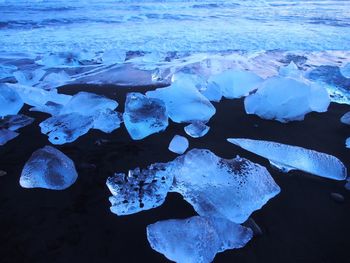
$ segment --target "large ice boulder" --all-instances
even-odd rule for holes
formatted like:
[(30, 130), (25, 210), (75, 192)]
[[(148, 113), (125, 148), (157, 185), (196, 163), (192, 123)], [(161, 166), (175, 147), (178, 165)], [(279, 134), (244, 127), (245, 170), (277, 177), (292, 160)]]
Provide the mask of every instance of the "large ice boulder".
[(23, 101), (16, 91), (12, 89), (4, 84), (0, 84), (0, 118), (5, 116), (8, 115), (13, 115), (18, 113), (23, 106), (24, 105)]
[(275, 142), (249, 139), (235, 138), (229, 138), (228, 141), (246, 150), (254, 153), (268, 159), (272, 165), (286, 172), (293, 170), (299, 170), (319, 176), (336, 180), (345, 180), (347, 176), (347, 170), (343, 163), (337, 158), (331, 155), (296, 146), (293, 146)]
[(264, 80), (253, 72), (238, 70), (228, 70), (213, 76), (208, 79), (208, 90), (215, 90), (214, 87), (218, 87), (222, 91), (222, 95), (227, 98), (231, 99), (246, 96), (258, 86), (258, 85)]
[(152, 134), (160, 132), (166, 129), (168, 125), (168, 117), (166, 107), (163, 101), (159, 100), (160, 99), (149, 98), (144, 95), (140, 93), (128, 93), (125, 104), (125, 111), (123, 115), (124, 121), (125, 126), (131, 137), (135, 140), (139, 140), (144, 138)]
[(255, 114), (264, 119), (274, 119), (283, 122), (298, 120), (303, 120), (306, 114), (312, 111), (321, 112), (326, 112), (331, 101), (327, 92), (322, 86), (308, 84), (291, 78), (277, 77), (273, 77), (263, 82), (255, 93), (245, 98), (244, 104), (246, 112), (249, 114)]
[(71, 186), (76, 180), (78, 176), (73, 161), (64, 154), (58, 150), (50, 146), (46, 146), (34, 152), (30, 158), (26, 163), (24, 167), (19, 181), (21, 186), (25, 188), (43, 188), (55, 190), (63, 190)]
[(147, 226), (147, 238), (152, 248), (158, 252), (164, 254), (169, 260), (181, 263), (207, 263), (212, 262), (215, 256), (218, 252), (222, 252), (228, 249), (232, 249), (244, 247), (248, 241), (252, 238), (252, 230), (222, 218), (214, 218), (195, 216), (194, 217), (183, 219), (174, 219), (159, 221), (153, 224)]

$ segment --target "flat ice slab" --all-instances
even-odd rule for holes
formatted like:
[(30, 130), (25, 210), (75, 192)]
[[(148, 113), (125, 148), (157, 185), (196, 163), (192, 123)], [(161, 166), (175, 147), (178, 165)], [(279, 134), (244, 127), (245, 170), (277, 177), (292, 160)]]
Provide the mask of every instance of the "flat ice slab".
[(171, 151), (178, 154), (182, 154), (186, 151), (189, 146), (189, 142), (188, 142), (187, 138), (183, 137), (184, 136), (175, 135), (171, 141), (168, 148)]
[(232, 249), (244, 247), (248, 241), (252, 238), (253, 233), (251, 229), (242, 226), (221, 218), (214, 218), (196, 216), (186, 219), (174, 219), (159, 221), (153, 224), (147, 226), (147, 238), (152, 248), (158, 252), (164, 254), (169, 260), (181, 263), (207, 263), (212, 262), (215, 256), (218, 252), (222, 252), (228, 249)]
[(23, 168), (19, 183), (22, 187), (27, 188), (44, 188), (54, 190), (63, 190), (71, 186), (76, 180), (78, 176), (73, 161), (64, 154), (58, 150), (50, 146), (46, 146), (34, 152)]
[(343, 163), (337, 158), (331, 155), (296, 146), (293, 146), (275, 142), (258, 140), (235, 138), (229, 138), (228, 141), (246, 150), (254, 153), (268, 159), (275, 167), (283, 168), (287, 171), (295, 169), (299, 170), (319, 176), (336, 180), (345, 180), (347, 176), (347, 170)]

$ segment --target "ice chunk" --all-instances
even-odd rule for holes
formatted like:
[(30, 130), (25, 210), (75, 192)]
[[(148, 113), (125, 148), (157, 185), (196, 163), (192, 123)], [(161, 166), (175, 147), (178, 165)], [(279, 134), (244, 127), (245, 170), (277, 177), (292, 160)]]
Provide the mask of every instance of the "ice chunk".
[(93, 127), (94, 121), (92, 117), (88, 116), (84, 116), (77, 113), (71, 113), (67, 114), (59, 115), (51, 117), (40, 123), (41, 131), (44, 134), (48, 135), (50, 142), (54, 144), (63, 144), (75, 141), (79, 137), (85, 134)]
[(149, 91), (145, 94), (150, 98), (156, 98), (161, 100), (165, 102), (166, 106), (169, 116), (173, 121), (178, 123), (185, 122), (191, 122), (196, 120), (206, 122), (214, 115), (216, 110), (209, 100), (202, 95), (191, 81), (186, 81), (181, 79), (179, 80), (175, 80), (173, 84), (169, 87), (156, 89), (155, 91)]
[(223, 93), (219, 85), (214, 82), (210, 82), (206, 85), (208, 86), (203, 87), (200, 91), (208, 100), (218, 102), (222, 99)]
[(50, 146), (46, 146), (34, 152), (30, 158), (26, 163), (24, 167), (19, 181), (21, 186), (25, 188), (44, 188), (54, 190), (63, 190), (71, 186), (76, 180), (78, 175), (75, 168), (73, 161), (64, 154), (58, 150)]
[(279, 75), (283, 77), (288, 77), (296, 79), (300, 79), (302, 76), (302, 72), (299, 70), (297, 65), (292, 61), (286, 66), (282, 67), (280, 67), (279, 71)]
[(133, 140), (139, 140), (144, 138), (152, 134), (165, 130), (168, 125), (168, 117), (166, 108), (164, 102), (158, 99), (148, 98), (144, 95), (140, 93), (128, 93), (125, 104), (125, 111), (123, 115), (125, 126)]
[(4, 145), (9, 141), (13, 139), (19, 135), (19, 133), (6, 129), (1, 129), (0, 127), (0, 146)]
[(126, 215), (135, 213), (157, 207), (163, 204), (170, 187), (173, 181), (174, 174), (168, 173), (166, 171), (166, 167), (172, 166), (171, 162), (167, 164), (157, 163), (149, 166), (147, 169), (141, 170), (139, 168), (129, 171), (127, 175), (122, 173), (117, 173), (113, 176), (108, 178), (106, 184), (113, 195), (109, 199), (111, 203), (111, 211), (118, 215)]
[(123, 122), (122, 118), (122, 114), (120, 113), (107, 108), (107, 109), (99, 111), (94, 117), (94, 121), (93, 126), (94, 129), (98, 129), (106, 133), (110, 133), (115, 130), (119, 128), (121, 123)]
[(61, 110), (61, 114), (72, 113), (78, 113), (85, 116), (93, 116), (100, 111), (108, 109), (113, 110), (117, 108), (118, 104), (116, 101), (107, 98), (93, 93), (85, 92), (79, 92), (72, 97), (65, 105), (63, 109)]
[(182, 154), (186, 151), (189, 146), (189, 142), (188, 142), (187, 138), (183, 137), (184, 136), (175, 135), (171, 141), (168, 148), (171, 151), (175, 153)]
[(254, 153), (268, 159), (271, 162), (280, 166), (292, 168), (323, 177), (338, 180), (344, 180), (347, 176), (347, 169), (341, 161), (334, 156), (312, 150), (306, 149), (301, 147), (288, 145), (275, 142), (268, 141), (234, 138), (230, 138), (228, 141), (246, 150)]
[(70, 82), (71, 78), (70, 77), (66, 72), (62, 70), (63, 71), (58, 72), (54, 72), (50, 73), (44, 77), (44, 79), (40, 82), (38, 86), (42, 88), (47, 88), (51, 89), (53, 88), (62, 86)]
[(343, 76), (347, 78), (350, 78), (350, 63), (347, 63), (346, 65), (340, 68), (340, 71)]
[(31, 124), (34, 120), (34, 118), (29, 117), (25, 115), (20, 114), (18, 115), (8, 115), (2, 119), (0, 119), (0, 129), (7, 129), (13, 131), (15, 131), (21, 128)]
[(342, 123), (349, 125), (350, 125), (350, 111), (346, 113), (340, 118), (342, 119), (340, 119)]
[(257, 92), (245, 98), (244, 105), (245, 103), (245, 109), (248, 114), (255, 114), (264, 119), (274, 119), (282, 122), (286, 122), (296, 120), (303, 120), (305, 115), (311, 111), (324, 112), (326, 111), (329, 105), (330, 101), (327, 91), (322, 87), (315, 85), (308, 85), (303, 82), (289, 78), (277, 77), (273, 77), (263, 82), (258, 88)]
[(240, 248), (245, 246), (247, 242), (251, 239), (253, 234), (251, 229), (242, 226), (221, 218), (214, 218), (196, 216), (186, 219), (174, 219), (159, 221), (153, 224), (147, 226), (147, 238), (152, 248), (158, 252), (164, 254), (169, 260), (181, 263), (207, 263), (212, 262), (215, 256), (218, 252), (222, 252), (228, 249)]
[(242, 97), (248, 95), (250, 91), (254, 90), (255, 88), (264, 80), (254, 73), (248, 71), (234, 70), (229, 70), (222, 73), (213, 76), (208, 79), (208, 86), (218, 85), (222, 91), (223, 96), (230, 99)]
[(39, 68), (39, 69), (23, 71), (17, 71), (13, 73), (14, 76), (19, 84), (23, 85), (32, 86), (38, 83), (46, 73), (45, 70)]
[(9, 115), (17, 114), (23, 106), (23, 102), (21, 98), (17, 93), (17, 92), (10, 88), (4, 84), (0, 84), (0, 118)]
[(175, 174), (174, 182), (171, 191), (180, 193), (194, 208), (199, 215), (203, 216), (222, 217), (236, 223), (242, 223), (249, 217), (251, 213), (260, 208), (270, 199), (279, 193), (280, 189), (269, 173), (265, 168), (246, 159), (238, 157), (230, 160), (220, 158), (208, 150), (194, 149), (183, 155), (177, 158), (176, 161), (175, 169), (169, 171)]
[(208, 130), (209, 132), (210, 127), (209, 127), (202, 122), (200, 122), (196, 121), (186, 126), (185, 127), (184, 129), (186, 133), (187, 134), (192, 137), (195, 138), (202, 137), (207, 134)]

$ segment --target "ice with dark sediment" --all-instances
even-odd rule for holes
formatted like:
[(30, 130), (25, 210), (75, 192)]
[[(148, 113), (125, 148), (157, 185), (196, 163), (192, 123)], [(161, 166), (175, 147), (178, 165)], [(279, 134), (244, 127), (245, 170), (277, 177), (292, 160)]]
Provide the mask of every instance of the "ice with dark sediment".
[(210, 128), (210, 127), (205, 124), (206, 123), (196, 121), (184, 127), (185, 133), (194, 138), (197, 138), (205, 136), (208, 132)]
[(217, 156), (208, 150), (194, 149), (176, 159), (176, 166), (172, 166), (173, 171), (169, 171), (175, 174), (174, 183), (170, 191), (179, 192), (184, 198), (188, 202), (192, 205), (197, 213), (202, 216), (217, 217), (225, 218), (236, 223), (242, 223), (249, 217), (251, 213), (260, 208), (270, 199), (277, 195), (280, 191), (279, 187), (265, 168), (246, 159), (238, 157), (231, 159), (224, 159)]
[(42, 133), (47, 135), (49, 137), (49, 141), (53, 144), (59, 145), (72, 142), (76, 140), (79, 137), (87, 133), (93, 127), (94, 121), (93, 117), (89, 116), (82, 115), (78, 113), (71, 113), (53, 116), (47, 119), (39, 124)]
[(159, 99), (165, 102), (169, 117), (175, 122), (179, 123), (186, 122), (198, 121), (202, 121), (206, 122), (214, 115), (216, 111), (214, 107), (207, 98), (202, 95), (198, 90), (193, 82), (188, 80), (187, 78), (181, 78), (175, 80), (169, 87), (163, 88), (159, 88), (153, 91), (149, 91), (146, 93), (147, 97)]
[(231, 99), (235, 98), (239, 98), (247, 95), (257, 87), (257, 86), (264, 80), (253, 72), (238, 70), (229, 70), (213, 76), (208, 79), (208, 86), (216, 86), (220, 88), (224, 97)]
[(27, 188), (44, 188), (54, 190), (63, 190), (71, 186), (76, 180), (78, 176), (73, 161), (60, 151), (53, 147), (49, 146), (46, 146), (34, 152), (26, 163), (22, 171), (21, 176), (19, 182), (22, 187)]
[(253, 235), (252, 230), (222, 218), (196, 216), (184, 219), (174, 219), (159, 221), (153, 224), (147, 226), (147, 238), (152, 248), (166, 257), (170, 260), (180, 263), (207, 263), (212, 262), (216, 254), (226, 250), (244, 247)]
[(8, 115), (1, 119), (0, 120), (0, 129), (7, 129), (13, 131), (15, 131), (21, 128), (31, 124), (34, 120), (35, 119), (22, 114), (17, 114), (19, 115)]
[(349, 125), (350, 125), (350, 111), (346, 113), (341, 117), (340, 121), (344, 124)]
[(347, 170), (343, 163), (337, 158), (331, 155), (324, 153), (300, 147), (274, 142), (268, 141), (237, 138), (229, 138), (228, 141), (246, 150), (254, 153), (268, 159), (272, 165), (281, 169), (285, 169), (285, 171), (296, 170), (300, 170), (315, 175), (336, 180), (345, 180), (347, 176)]
[(175, 135), (171, 141), (168, 147), (168, 149), (172, 152), (179, 154), (183, 154), (187, 149), (189, 147), (189, 143), (186, 137), (181, 136), (179, 135)]
[(306, 114), (313, 111), (320, 112), (326, 112), (331, 101), (327, 92), (322, 86), (314, 84), (308, 84), (300, 80), (278, 76), (267, 79), (260, 85), (255, 93), (245, 98), (244, 104), (246, 112), (249, 114), (255, 114), (262, 118), (276, 120), (282, 122), (286, 122), (299, 120), (303, 120)]
[(9, 141), (15, 138), (20, 134), (16, 132), (11, 130), (0, 128), (0, 146), (4, 145)]
[(124, 121), (125, 126), (132, 139), (136, 140), (140, 140), (152, 134), (157, 133), (163, 131), (167, 128), (168, 124), (168, 119), (167, 110), (164, 102), (161, 100), (153, 98), (149, 98), (142, 94), (133, 92), (127, 94), (125, 105), (125, 111), (123, 115)]
[(24, 105), (23, 101), (17, 92), (10, 88), (6, 85), (4, 84), (0, 84), (0, 118), (5, 116), (8, 115), (13, 115), (18, 113), (23, 106)]
[(166, 172), (173, 163), (157, 163), (151, 165), (145, 169), (141, 169), (137, 168), (128, 172), (127, 174), (121, 173), (117, 173), (107, 179), (107, 185), (112, 195), (109, 199), (111, 203), (111, 211), (118, 215), (127, 215), (154, 208), (162, 205), (165, 200), (166, 196), (173, 181), (174, 174)]

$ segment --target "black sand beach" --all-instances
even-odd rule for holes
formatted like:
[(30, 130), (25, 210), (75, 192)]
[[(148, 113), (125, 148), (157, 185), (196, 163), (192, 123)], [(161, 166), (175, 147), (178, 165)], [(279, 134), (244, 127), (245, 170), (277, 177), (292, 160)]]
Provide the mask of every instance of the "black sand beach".
[[(116, 172), (125, 172), (138, 166), (143, 167), (156, 162), (166, 162), (178, 157), (167, 149), (170, 140), (176, 134), (185, 135), (183, 130), (184, 124), (171, 123), (165, 132), (153, 135), (141, 141), (133, 141), (123, 126), (109, 135), (93, 130), (73, 143), (57, 147), (74, 161), (79, 174), (77, 182), (65, 191), (53, 191), (41, 189), (22, 189), (18, 183), (20, 174), (24, 164), (35, 150), (49, 144), (46, 136), (41, 134), (38, 124), (49, 115), (30, 111), (25, 107), (21, 112), (36, 118), (35, 123), (20, 130), (21, 135), (0, 148), (0, 170), (5, 170), (8, 174), (0, 177), (0, 262), (139, 262), (168, 262), (164, 256), (152, 250), (146, 238), (146, 226), (159, 220), (174, 218), (185, 218), (195, 215), (194, 209), (177, 194), (169, 194), (164, 205), (158, 208), (123, 217), (116, 216), (110, 212), (108, 198), (110, 194), (105, 184), (106, 178)], [(350, 163), (348, 156), (350, 150), (345, 148), (345, 139), (350, 136), (350, 127), (340, 123), (339, 119), (346, 112), (350, 110), (350, 106), (332, 103), (327, 113), (309, 113), (304, 121), (285, 124), (266, 120), (244, 114), (243, 100), (224, 100), (215, 104), (217, 112), (208, 125), (212, 128), (205, 137), (197, 139), (189, 138), (191, 148), (208, 148), (220, 157), (229, 158), (239, 155), (267, 167), (281, 189), (281, 193), (269, 202), (260, 210), (255, 212), (252, 217), (263, 231), (263, 235), (255, 237), (243, 249), (226, 251), (217, 255), (214, 262), (260, 263), (293, 263), (297, 262), (320, 263), (343, 263), (350, 262), (349, 254), (350, 218), (350, 192), (344, 188), (345, 182), (338, 182), (309, 175), (299, 171), (283, 174), (272, 169), (266, 160), (243, 150), (227, 142), (227, 137), (237, 137), (270, 140), (312, 149), (337, 156), (350, 169)], [(134, 91), (144, 92), (145, 88), (125, 88), (109, 86), (81, 86), (65, 86), (59, 89), (61, 93), (72, 94), (82, 90), (98, 93), (117, 100), (120, 104), (117, 111), (123, 111), (126, 92)], [(346, 200), (342, 203), (338, 203), (329, 196), (334, 192), (342, 194)], [(97, 140), (103, 140), (100, 145), (96, 144)]]

